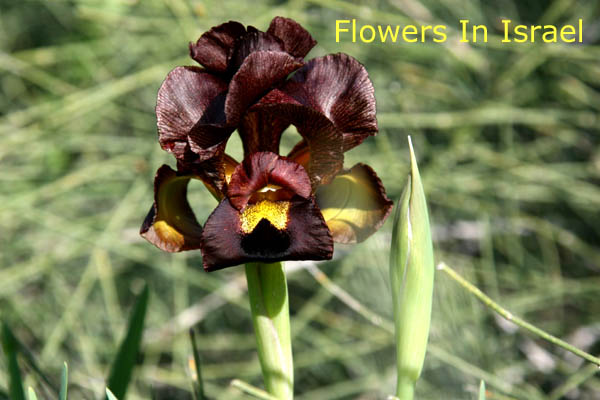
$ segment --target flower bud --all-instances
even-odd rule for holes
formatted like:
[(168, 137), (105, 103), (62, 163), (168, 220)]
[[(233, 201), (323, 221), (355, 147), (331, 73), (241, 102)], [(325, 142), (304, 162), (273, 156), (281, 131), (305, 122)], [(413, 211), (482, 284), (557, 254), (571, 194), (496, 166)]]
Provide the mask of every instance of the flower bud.
[(407, 182), (395, 214), (390, 257), (390, 273), (394, 312), (398, 378), (397, 397), (401, 400), (412, 399), (416, 382), (421, 372), (426, 352), (431, 316), (434, 271), (433, 252), (429, 221), (426, 201), (411, 141), (409, 137), (411, 167)]

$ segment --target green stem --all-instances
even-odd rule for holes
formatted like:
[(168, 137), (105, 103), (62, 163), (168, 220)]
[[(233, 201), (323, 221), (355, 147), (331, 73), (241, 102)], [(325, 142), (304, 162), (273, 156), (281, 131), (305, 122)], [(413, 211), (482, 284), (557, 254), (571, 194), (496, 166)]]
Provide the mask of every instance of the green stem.
[(504, 318), (525, 329), (537, 336), (566, 350), (590, 362), (600, 366), (600, 359), (575, 347), (564, 341), (548, 333), (526, 321), (516, 316), (495, 302), (480, 290), (461, 276), (455, 271), (444, 263), (440, 263), (437, 268), (445, 273), (468, 291), (479, 299), (483, 303)]
[(415, 386), (416, 382), (411, 379), (407, 379), (407, 377), (399, 374), (397, 379), (396, 398), (399, 400), (409, 400), (414, 398)]
[(246, 273), (251, 311), (257, 343), (257, 349), (267, 391), (277, 399), (286, 400), (293, 398), (293, 370), (287, 285), (285, 274), (281, 263), (266, 264), (260, 263), (248, 263), (246, 267)]

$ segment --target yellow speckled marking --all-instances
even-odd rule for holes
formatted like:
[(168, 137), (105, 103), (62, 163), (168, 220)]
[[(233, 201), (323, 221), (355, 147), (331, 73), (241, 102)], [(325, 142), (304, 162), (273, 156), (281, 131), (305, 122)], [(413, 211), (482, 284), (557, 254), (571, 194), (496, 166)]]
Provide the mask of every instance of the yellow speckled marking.
[(290, 201), (277, 201), (263, 200), (255, 204), (248, 204), (241, 214), (241, 228), (244, 233), (251, 233), (262, 219), (266, 219), (277, 229), (282, 230), (286, 228), (288, 219), (288, 213), (290, 206)]

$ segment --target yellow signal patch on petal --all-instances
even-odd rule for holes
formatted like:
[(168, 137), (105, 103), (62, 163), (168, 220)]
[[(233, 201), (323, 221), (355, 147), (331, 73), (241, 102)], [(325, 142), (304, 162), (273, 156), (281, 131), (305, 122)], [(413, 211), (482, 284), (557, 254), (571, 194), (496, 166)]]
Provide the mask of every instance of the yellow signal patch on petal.
[(185, 240), (183, 235), (167, 222), (164, 220), (157, 220), (153, 225), (154, 230), (158, 236), (164, 241), (169, 242), (173, 246), (177, 248), (181, 248), (184, 246)]
[(247, 205), (242, 212), (240, 217), (241, 223), (241, 228), (244, 233), (251, 233), (262, 219), (266, 219), (277, 229), (282, 230), (286, 228), (288, 220), (288, 212), (290, 208), (290, 201), (279, 201), (263, 200), (257, 203)]
[(334, 241), (341, 243), (354, 243), (363, 241), (382, 225), (392, 208), (392, 202), (387, 198), (383, 186), (373, 170), (364, 164), (357, 164), (351, 169), (337, 175), (330, 184), (321, 186), (317, 189), (316, 196), (320, 210), (333, 236)]

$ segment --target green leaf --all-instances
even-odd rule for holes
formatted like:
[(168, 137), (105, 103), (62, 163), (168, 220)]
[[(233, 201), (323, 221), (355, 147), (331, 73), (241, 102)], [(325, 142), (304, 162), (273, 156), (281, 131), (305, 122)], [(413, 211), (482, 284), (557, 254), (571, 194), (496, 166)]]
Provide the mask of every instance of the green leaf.
[(193, 328), (189, 330), (189, 332), (192, 348), (194, 360), (194, 369), (193, 374), (195, 374), (195, 378), (192, 383), (194, 392), (194, 395), (197, 400), (204, 400), (207, 398), (205, 397), (201, 370), (201, 361), (199, 352), (196, 341), (195, 332)]
[(482, 380), (481, 379), (480, 386), (478, 400), (486, 400), (486, 389), (485, 382)]
[(106, 396), (107, 400), (118, 400), (112, 392), (107, 388), (106, 389)]
[(9, 396), (11, 400), (26, 400), (25, 393), (23, 389), (21, 375), (17, 360), (17, 352), (18, 344), (12, 332), (7, 324), (3, 321), (2, 326), (2, 346), (7, 362), (9, 377)]
[[(115, 396), (124, 400), (128, 385), (131, 379), (141, 345), (145, 318), (149, 296), (149, 290), (147, 284), (138, 298), (130, 317), (126, 335), (120, 346), (119, 350), (116, 357), (113, 362), (107, 383), (107, 387), (110, 387)], [(111, 399), (108, 395), (106, 399)]]
[(37, 397), (35, 392), (32, 387), (29, 387), (28, 390), (28, 400), (37, 400)]
[(36, 360), (34, 355), (29, 351), (28, 347), (23, 344), (16, 336), (15, 341), (17, 345), (17, 349), (18, 353), (22, 356), (23, 363), (36, 373), (36, 374), (54, 393), (58, 393), (58, 389), (55, 383), (49, 377), (39, 366)]
[(59, 396), (59, 400), (67, 400), (68, 382), (68, 366), (66, 362), (64, 362), (61, 377), (61, 384)]

